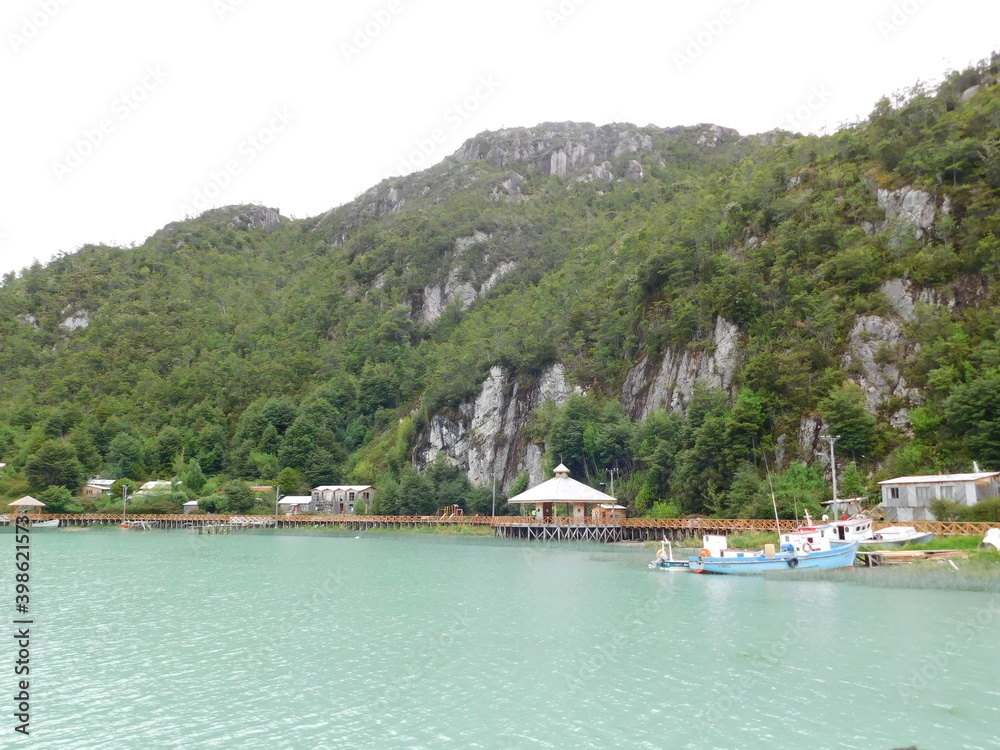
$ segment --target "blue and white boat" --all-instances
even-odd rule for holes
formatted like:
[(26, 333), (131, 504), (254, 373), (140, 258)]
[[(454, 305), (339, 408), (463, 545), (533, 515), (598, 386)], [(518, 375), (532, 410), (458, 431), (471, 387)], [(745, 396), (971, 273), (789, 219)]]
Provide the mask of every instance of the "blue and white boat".
[(757, 574), (790, 570), (828, 570), (853, 566), (858, 548), (858, 541), (840, 542), (832, 525), (827, 523), (814, 525), (807, 517), (807, 525), (780, 535), (780, 545), (777, 550), (773, 544), (766, 544), (761, 551), (728, 548), (727, 536), (707, 535), (703, 538), (704, 546), (699, 555), (689, 558), (690, 571), (697, 573), (739, 574)]
[(651, 569), (660, 569), (670, 571), (680, 571), (687, 570), (690, 565), (689, 561), (674, 559), (672, 551), (672, 543), (668, 540), (664, 539), (661, 543), (661, 547), (657, 554), (656, 558), (647, 565)]

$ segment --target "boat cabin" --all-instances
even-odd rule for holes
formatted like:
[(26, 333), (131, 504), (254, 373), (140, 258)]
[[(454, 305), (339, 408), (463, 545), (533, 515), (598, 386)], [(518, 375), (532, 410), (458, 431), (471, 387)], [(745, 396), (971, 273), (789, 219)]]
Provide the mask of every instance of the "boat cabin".
[(832, 524), (808, 525), (780, 535), (781, 550), (796, 553), (805, 553), (817, 551), (829, 551), (831, 547), (831, 541), (839, 541), (833, 525)]
[(834, 530), (834, 539), (837, 541), (849, 542), (866, 540), (872, 537), (874, 532), (872, 519), (863, 515), (859, 515), (840, 521), (836, 521), (830, 524)]
[[(725, 535), (703, 535), (703, 549), (700, 557), (725, 558), (756, 558), (760, 556), (760, 552), (752, 550), (736, 548), (730, 548), (728, 545), (728, 537)], [(774, 544), (765, 545), (765, 555), (772, 558), (774, 554), (773, 548)], [(706, 550), (709, 554), (704, 554)]]

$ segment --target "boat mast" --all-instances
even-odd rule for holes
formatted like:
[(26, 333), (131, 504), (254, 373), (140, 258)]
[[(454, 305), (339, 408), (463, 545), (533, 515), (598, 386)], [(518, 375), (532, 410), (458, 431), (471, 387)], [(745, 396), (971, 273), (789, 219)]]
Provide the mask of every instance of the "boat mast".
[(832, 509), (835, 518), (838, 518), (838, 504), (837, 499), (838, 495), (837, 488), (836, 465), (835, 463), (834, 444), (841, 437), (838, 435), (833, 436), (829, 435), (821, 435), (820, 438), (828, 442), (830, 447), (830, 454), (832, 481), (833, 498)]
[(780, 543), (780, 536), (781, 532), (780, 525), (776, 503), (776, 499), (765, 452), (762, 449), (762, 455), (765, 465), (766, 472), (771, 495), (772, 503), (776, 525), (776, 530), (778, 534)]

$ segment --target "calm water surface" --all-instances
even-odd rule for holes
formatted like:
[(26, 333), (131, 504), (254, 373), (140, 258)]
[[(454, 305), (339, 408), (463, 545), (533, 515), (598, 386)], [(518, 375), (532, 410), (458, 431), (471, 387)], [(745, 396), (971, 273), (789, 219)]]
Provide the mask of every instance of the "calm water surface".
[[(223, 535), (86, 529), (32, 534), (32, 735), (15, 735), (13, 717), (0, 726), (0, 748), (249, 748), (327, 750), (346, 748), (886, 748), (915, 745), (923, 750), (1000, 747), (1000, 603), (996, 594), (865, 586), (865, 571), (845, 571), (841, 580), (785, 580), (699, 576), (646, 569), (650, 550), (596, 545), (526, 544), (488, 539), (406, 535)], [(4, 620), (13, 625), (13, 534), (0, 534)], [(7, 718), (12, 714), (14, 648), (9, 637), (0, 650)]]

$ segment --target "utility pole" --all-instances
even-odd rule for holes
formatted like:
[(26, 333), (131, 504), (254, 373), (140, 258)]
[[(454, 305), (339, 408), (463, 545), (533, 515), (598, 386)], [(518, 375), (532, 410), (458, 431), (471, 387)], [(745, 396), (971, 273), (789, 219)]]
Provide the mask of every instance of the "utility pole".
[(619, 470), (616, 468), (609, 468), (605, 470), (610, 474), (611, 479), (610, 484), (610, 493), (612, 497), (615, 497), (614, 492), (614, 478), (615, 474)]
[(496, 491), (496, 475), (495, 472), (492, 476), (492, 511), (491, 516), (495, 517)]
[(278, 529), (279, 517), (279, 507), (278, 505), (280, 497), (280, 485), (276, 485), (275, 489), (276, 493), (275, 506), (275, 526), (276, 530)]
[(835, 442), (841, 437), (838, 435), (833, 436), (829, 435), (821, 435), (820, 438), (828, 442), (830, 447), (830, 455), (832, 479), (833, 496), (834, 506), (834, 511), (836, 511), (836, 503), (838, 498), (837, 493), (837, 485), (836, 468), (834, 448)]

